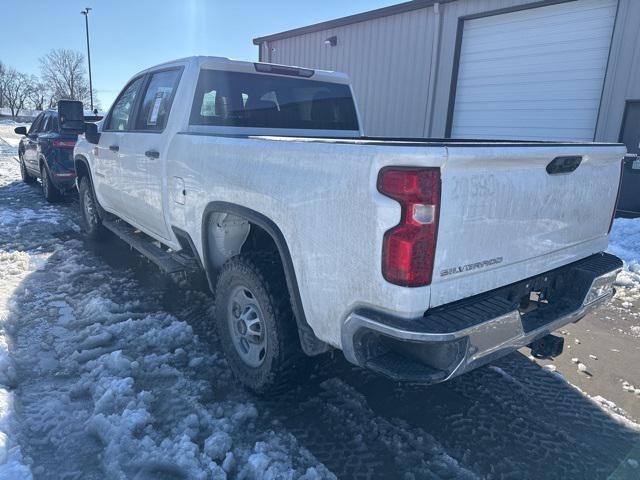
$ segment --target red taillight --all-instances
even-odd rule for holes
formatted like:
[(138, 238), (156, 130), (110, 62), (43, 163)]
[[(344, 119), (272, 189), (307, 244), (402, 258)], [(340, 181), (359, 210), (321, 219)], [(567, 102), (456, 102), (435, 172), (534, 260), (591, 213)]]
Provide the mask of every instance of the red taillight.
[(74, 148), (76, 143), (76, 140), (67, 140), (56, 139), (52, 140), (52, 146), (56, 148)]
[(394, 284), (410, 287), (425, 286), (431, 284), (434, 262), (440, 201), (440, 172), (439, 168), (387, 167), (380, 171), (378, 178), (378, 190), (383, 194), (401, 203), (401, 219), (399, 224), (386, 232), (383, 239), (382, 272), (385, 279)]

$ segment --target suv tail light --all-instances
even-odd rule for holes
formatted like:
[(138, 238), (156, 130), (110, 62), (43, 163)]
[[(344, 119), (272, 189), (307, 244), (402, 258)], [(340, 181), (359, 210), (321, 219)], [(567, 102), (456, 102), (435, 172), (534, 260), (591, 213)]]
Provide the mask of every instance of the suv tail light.
[(386, 232), (383, 239), (382, 272), (385, 279), (393, 284), (410, 287), (428, 286), (432, 280), (439, 214), (441, 185), (439, 168), (393, 167), (385, 167), (379, 173), (377, 185), (379, 192), (399, 202), (401, 206), (401, 218), (399, 224)]
[(76, 143), (76, 140), (69, 140), (56, 139), (52, 140), (52, 146), (56, 148), (74, 148)]

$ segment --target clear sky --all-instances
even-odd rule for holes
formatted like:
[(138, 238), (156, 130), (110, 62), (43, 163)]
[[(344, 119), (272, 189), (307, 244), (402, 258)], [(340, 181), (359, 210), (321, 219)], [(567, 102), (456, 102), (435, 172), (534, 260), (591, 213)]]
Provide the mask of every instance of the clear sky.
[(252, 38), (402, 2), (390, 0), (317, 0), (313, 1), (275, 0), (230, 1), (208, 0), (26, 0), (22, 1), (1, 1), (0, 14), (3, 19), (3, 39), (0, 45), (0, 61), (21, 71), (31, 74), (39, 74), (39, 58), (55, 47), (77, 49), (86, 55), (86, 47), (84, 17), (79, 12), (85, 7), (93, 8), (89, 18), (93, 84), (104, 109), (108, 108), (126, 81), (137, 71), (168, 60), (193, 55), (217, 55), (246, 60), (257, 60), (257, 47), (252, 44)]

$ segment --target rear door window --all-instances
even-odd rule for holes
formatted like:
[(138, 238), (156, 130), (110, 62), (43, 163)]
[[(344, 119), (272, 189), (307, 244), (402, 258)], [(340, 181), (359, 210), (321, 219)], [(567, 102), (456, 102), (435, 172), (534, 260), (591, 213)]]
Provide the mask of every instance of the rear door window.
[(349, 86), (345, 85), (287, 76), (211, 70), (201, 70), (190, 117), (190, 124), (245, 127), (331, 130), (358, 130), (356, 111)]
[(112, 108), (106, 123), (104, 130), (109, 131), (123, 131), (129, 129), (129, 120), (132, 114), (136, 99), (143, 82), (144, 76), (140, 76), (129, 83), (121, 93)]
[(135, 129), (157, 131), (163, 130), (166, 124), (182, 69), (173, 69), (152, 73), (141, 104), (137, 117)]

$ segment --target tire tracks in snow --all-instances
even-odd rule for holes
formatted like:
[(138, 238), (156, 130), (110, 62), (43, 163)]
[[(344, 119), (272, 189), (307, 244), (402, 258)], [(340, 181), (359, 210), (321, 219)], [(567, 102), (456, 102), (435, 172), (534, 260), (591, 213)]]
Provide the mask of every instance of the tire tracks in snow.
[(94, 246), (92, 251), (82, 240), (74, 220), (78, 214), (71, 201), (54, 207), (45, 205), (38, 190), (17, 181), (18, 167), (6, 157), (0, 159), (0, 219), (4, 222), (0, 235), (0, 253), (29, 258), (42, 255), (42, 268), (31, 268), (28, 261), (11, 265), (21, 276), (19, 284), (9, 284), (9, 311), (1, 326), (11, 333), (10, 357), (15, 364), (13, 431), (9, 444), (20, 448), (23, 465), (11, 466), (0, 464), (0, 474), (17, 479), (18, 469), (22, 478), (73, 478), (200, 479), (288, 477), (309, 480), (334, 477), (284, 429), (260, 428), (259, 415), (250, 395), (235, 385), (224, 360), (196, 339), (190, 326), (161, 307), (162, 290), (136, 281), (133, 273), (139, 261), (125, 250), (118, 258), (134, 261), (114, 270), (100, 256), (107, 246)]

